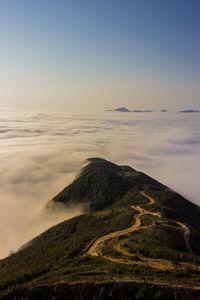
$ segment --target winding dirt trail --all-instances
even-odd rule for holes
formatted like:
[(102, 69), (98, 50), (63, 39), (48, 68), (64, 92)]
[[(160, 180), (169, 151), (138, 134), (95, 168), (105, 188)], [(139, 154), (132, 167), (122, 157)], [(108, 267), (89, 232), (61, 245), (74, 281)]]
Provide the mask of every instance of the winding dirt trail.
[[(119, 237), (124, 236), (135, 231), (149, 228), (155, 226), (153, 224), (146, 226), (141, 226), (141, 217), (148, 214), (162, 218), (161, 214), (157, 212), (152, 212), (143, 208), (139, 206), (134, 205), (130, 207), (140, 212), (135, 216), (135, 223), (131, 226), (125, 229), (107, 234), (95, 240), (89, 245), (87, 249), (84, 253), (84, 257), (86, 255), (96, 256), (100, 256), (110, 261), (118, 263), (129, 264), (134, 264), (147, 265), (154, 268), (169, 270), (174, 268), (173, 264), (169, 261), (164, 259), (155, 259), (144, 257), (140, 257), (136, 259), (136, 255), (129, 253), (126, 249), (122, 248), (120, 243), (118, 243)], [(114, 243), (114, 249), (118, 252), (122, 254), (122, 257), (116, 258), (103, 254), (103, 250), (109, 243)], [(176, 222), (177, 225), (182, 228), (184, 239), (188, 250), (193, 253), (191, 248), (189, 242), (190, 229), (184, 224), (180, 222)], [(148, 205), (151, 205), (155, 203), (155, 200), (151, 197), (147, 195), (143, 190), (141, 193), (144, 197), (148, 199), (149, 201)]]
[[(133, 205), (131, 208), (136, 210), (140, 213), (135, 217), (135, 223), (130, 227), (126, 228), (126, 229), (110, 233), (97, 239), (90, 247), (87, 251), (86, 253), (87, 255), (98, 256), (102, 256), (102, 249), (109, 240), (113, 239), (117, 239), (121, 236), (123, 236), (140, 229), (141, 225), (141, 216), (146, 214), (150, 214), (156, 216), (161, 217), (160, 213), (152, 212), (138, 206)], [(152, 199), (152, 198), (148, 196), (143, 192), (140, 193), (150, 200), (150, 203), (148, 204), (152, 204), (156, 202)]]
[[(190, 230), (188, 226), (187, 226), (183, 223), (179, 222), (175, 222), (180, 228), (182, 232), (186, 247), (187, 247), (188, 251), (194, 255), (194, 253), (191, 248), (189, 241), (190, 234)], [(155, 203), (155, 200), (151, 197), (146, 194), (142, 190), (141, 194), (145, 197), (150, 201), (149, 204), (150, 205)], [(161, 217), (161, 214), (159, 214), (159, 217)]]
[[(140, 192), (145, 197), (150, 201), (148, 204), (150, 205), (155, 204), (155, 200), (153, 198), (147, 195), (144, 191)], [(159, 214), (159, 215), (161, 215)], [(161, 217), (161, 216), (160, 217)]]

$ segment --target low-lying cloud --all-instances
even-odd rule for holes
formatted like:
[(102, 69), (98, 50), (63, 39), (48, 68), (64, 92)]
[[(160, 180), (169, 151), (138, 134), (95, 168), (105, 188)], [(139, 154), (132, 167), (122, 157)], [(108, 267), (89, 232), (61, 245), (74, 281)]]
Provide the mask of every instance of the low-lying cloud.
[(36, 113), (19, 110), (1, 110), (0, 115), (0, 141), (1, 145), (0, 178), (0, 257), (6, 256), (10, 251), (14, 251), (31, 238), (42, 232), (48, 227), (82, 212), (81, 208), (68, 209), (64, 215), (57, 216), (54, 220), (40, 222), (33, 226), (36, 219), (47, 202), (69, 183), (80, 167), (82, 162), (89, 157), (103, 157), (119, 164), (127, 164), (152, 176), (183, 195), (192, 201), (200, 205), (200, 187), (199, 183), (200, 173), (200, 136), (199, 132), (200, 124), (200, 116), (196, 114), (160, 113), (150, 113), (132, 114), (109, 112), (98, 114)]

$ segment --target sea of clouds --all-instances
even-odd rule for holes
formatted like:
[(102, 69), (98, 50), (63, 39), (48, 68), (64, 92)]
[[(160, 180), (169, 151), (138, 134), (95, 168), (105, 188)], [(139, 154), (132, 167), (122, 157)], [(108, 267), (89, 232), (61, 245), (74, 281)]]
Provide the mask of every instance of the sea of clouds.
[(1, 153), (0, 166), (0, 257), (4, 257), (13, 251), (17, 250), (20, 246), (49, 227), (65, 219), (82, 213), (81, 208), (72, 208), (57, 216), (53, 219), (37, 219), (46, 203), (61, 190), (72, 181), (85, 160), (90, 157), (103, 157), (118, 164), (129, 165), (138, 170), (142, 171), (155, 178), (180, 193), (191, 201), (200, 205), (200, 186), (199, 182), (200, 174), (200, 113), (131, 113), (109, 112), (83, 114), (65, 112), (55, 113), (32, 112), (21, 110), (10, 110), (2, 109), (0, 113), (0, 149)]

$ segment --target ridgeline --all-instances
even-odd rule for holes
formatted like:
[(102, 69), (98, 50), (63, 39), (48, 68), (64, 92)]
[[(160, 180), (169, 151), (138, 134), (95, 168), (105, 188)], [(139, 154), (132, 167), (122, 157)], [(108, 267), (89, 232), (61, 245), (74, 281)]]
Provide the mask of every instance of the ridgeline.
[(200, 283), (200, 208), (152, 178), (127, 166), (119, 166), (100, 158), (93, 158), (88, 160), (87, 166), (82, 169), (78, 177), (68, 186), (50, 201), (46, 208), (51, 215), (61, 204), (67, 207), (71, 205), (82, 205), (85, 209), (82, 215), (63, 222), (49, 229), (31, 241), (19, 251), (0, 261), (0, 299), (105, 299), (106, 294), (108, 299), (199, 299)]

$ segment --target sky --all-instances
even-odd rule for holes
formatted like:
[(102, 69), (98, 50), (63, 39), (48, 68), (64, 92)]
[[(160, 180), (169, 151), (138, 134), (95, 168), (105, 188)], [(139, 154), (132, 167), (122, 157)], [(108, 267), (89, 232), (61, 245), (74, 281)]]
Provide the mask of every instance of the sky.
[(165, 108), (170, 110), (195, 109), (200, 109), (200, 17), (200, 0), (127, 0), (123, 1), (117, 0), (77, 0), (71, 1), (65, 0), (0, 0), (0, 107), (17, 107), (47, 110), (101, 110), (114, 108), (122, 105), (132, 109), (148, 109), (159, 110)]

